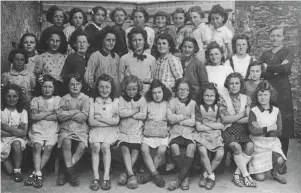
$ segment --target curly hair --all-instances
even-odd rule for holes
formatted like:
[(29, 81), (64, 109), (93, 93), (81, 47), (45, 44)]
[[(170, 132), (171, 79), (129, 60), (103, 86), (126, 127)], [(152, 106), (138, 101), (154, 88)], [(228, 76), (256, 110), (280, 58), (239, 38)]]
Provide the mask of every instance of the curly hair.
[(169, 101), (170, 97), (171, 99), (172, 94), (170, 90), (159, 80), (157, 79), (155, 79), (151, 82), (150, 87), (148, 91), (145, 95), (145, 97), (148, 103), (149, 102), (150, 102), (154, 100), (153, 97), (152, 93), (153, 89), (160, 87), (161, 87), (161, 88), (163, 92), (163, 101)]
[(35, 87), (40, 87), (40, 89), (36, 89), (36, 95), (38, 96), (42, 96), (42, 87), (45, 82), (52, 82), (54, 89), (53, 96), (57, 96), (58, 94), (56, 79), (54, 78), (50, 75), (43, 75), (43, 78), (42, 83), (39, 83), (39, 81), (37, 81), (37, 86)]
[(232, 72), (234, 73), (230, 73), (226, 78), (224, 85), (224, 87), (228, 89), (229, 91), (229, 85), (231, 78), (238, 78), (240, 82), (240, 93), (244, 94), (246, 90), (245, 89), (245, 83), (244, 83), (245, 81), (243, 77), (240, 73), (236, 72)]
[(95, 88), (94, 88), (95, 90), (93, 95), (94, 101), (95, 103), (95, 99), (98, 97), (100, 97), (100, 92), (99, 94), (98, 88), (101, 80), (102, 81), (109, 82), (111, 85), (111, 92), (109, 96), (113, 101), (116, 97), (117, 92), (116, 87), (116, 86), (115, 82), (113, 78), (107, 74), (103, 74), (99, 77), (98, 78), (96, 82)]
[(148, 12), (147, 12), (145, 8), (141, 7), (136, 7), (138, 8), (134, 8), (132, 11), (130, 18), (132, 20), (134, 20), (134, 15), (136, 12), (140, 12), (143, 13), (145, 22), (148, 22), (149, 21), (149, 17), (150, 17)]
[(103, 48), (104, 40), (107, 35), (108, 34), (110, 33), (115, 35), (115, 39), (116, 39), (115, 45), (112, 51), (112, 52), (116, 52), (116, 49), (118, 42), (121, 42), (119, 33), (118, 32), (114, 27), (108, 25), (106, 26), (102, 29), (103, 30), (97, 32), (95, 36), (95, 44), (97, 49), (100, 50)]
[(200, 6), (193, 6), (190, 8), (189, 9), (187, 13), (196, 12), (200, 15), (200, 18), (204, 18), (205, 17), (205, 13), (204, 12), (201, 8)]
[(247, 48), (246, 53), (250, 53), (251, 47), (250, 41), (248, 36), (245, 34), (237, 34), (239, 35), (235, 35), (232, 40), (232, 49), (234, 54), (236, 54), (237, 50), (236, 51), (236, 46), (237, 40), (246, 40), (247, 44)]
[(32, 33), (25, 33), (20, 39), (18, 47), (20, 49), (25, 49), (24, 46), (24, 41), (26, 37), (32, 37), (34, 38), (36, 43), (36, 47), (35, 48), (38, 53), (39, 51), (39, 41), (36, 35)]
[(97, 7), (92, 8), (92, 11), (90, 13), (94, 15), (100, 10), (104, 12), (105, 16), (106, 19), (107, 17), (107, 10), (103, 7), (99, 6), (95, 6)]
[(55, 5), (51, 6), (48, 10), (46, 14), (46, 20), (51, 23), (53, 24), (53, 18), (56, 11), (62, 11), (64, 16), (64, 19), (63, 24), (69, 23), (68, 22), (68, 17), (64, 10)]
[(172, 24), (171, 23), (171, 17), (169, 13), (165, 11), (160, 11), (162, 10), (158, 11), (157, 11), (153, 17), (153, 24), (157, 25), (156, 24), (155, 21), (156, 23), (156, 17), (160, 16), (164, 16), (166, 19), (166, 25)]
[(83, 30), (79, 28), (80, 29), (77, 29), (71, 34), (69, 42), (70, 46), (73, 50), (77, 51), (76, 48), (75, 43), (76, 45), (77, 39), (80, 36), (86, 36), (88, 42), (90, 45), (89, 39), (87, 33)]
[(9, 84), (5, 86), (1, 89), (1, 109), (2, 111), (7, 107), (7, 103), (5, 97), (5, 95), (7, 95), (10, 89), (16, 91), (19, 96), (19, 100), (17, 104), (16, 105), (16, 109), (18, 113), (20, 113), (25, 109), (27, 109), (26, 101), (26, 97), (24, 91), (23, 92), (20, 86), (13, 84)]
[(184, 14), (184, 23), (186, 24), (189, 20), (189, 16), (187, 12), (182, 8), (176, 8), (172, 14), (172, 19), (174, 22), (174, 15), (178, 13)]
[(220, 4), (216, 4), (218, 5), (214, 5), (211, 10), (208, 16), (208, 21), (209, 25), (211, 22), (211, 18), (212, 14), (218, 14), (224, 18), (223, 23), (224, 25), (227, 21), (228, 19), (228, 14)]
[(218, 92), (217, 85), (214, 83), (209, 82), (209, 83), (204, 84), (203, 88), (202, 88), (198, 94), (197, 101), (196, 101), (198, 105), (206, 104), (205, 103), (205, 101), (203, 99), (204, 94), (206, 90), (213, 90), (215, 94), (215, 99), (213, 104), (217, 104), (217, 101), (218, 103), (220, 97)]
[(218, 49), (221, 53), (222, 57), (221, 60), (221, 64), (223, 64), (225, 62), (224, 51), (222, 47), (220, 46), (219, 45), (216, 41), (214, 41), (210, 43), (207, 46), (207, 48), (205, 52), (206, 64), (206, 65), (210, 65), (211, 64), (210, 57), (210, 51), (214, 49)]
[(179, 47), (179, 49), (182, 53), (183, 51), (183, 49), (182, 48), (184, 44), (186, 41), (190, 42), (194, 44), (194, 53), (197, 53), (199, 51), (199, 47), (197, 42), (195, 38), (191, 37), (185, 37)]
[(137, 83), (138, 89), (138, 93), (142, 93), (140, 92), (143, 91), (143, 83), (137, 76), (133, 75), (128, 75), (130, 76), (125, 76), (121, 84), (121, 91), (122, 95), (126, 95), (127, 97), (126, 90), (127, 86), (131, 83)]
[(114, 22), (115, 22), (115, 18), (113, 17), (115, 17), (115, 13), (118, 11), (122, 11), (123, 12), (125, 16), (125, 20), (127, 20), (128, 16), (128, 15), (124, 8), (120, 7), (117, 7), (113, 10), (112, 11), (110, 15), (110, 19)]
[(267, 80), (262, 80), (264, 81), (260, 82), (255, 90), (255, 91), (252, 96), (252, 99), (255, 99), (256, 104), (259, 105), (260, 105), (258, 99), (258, 94), (259, 92), (263, 92), (267, 90), (270, 91), (270, 105), (277, 106), (277, 97), (278, 93), (277, 92), (274, 88)]
[(77, 7), (73, 8), (72, 8), (69, 13), (69, 21), (70, 25), (74, 25), (72, 20), (73, 18), (73, 16), (74, 14), (79, 12), (82, 13), (83, 17), (83, 24), (84, 26), (87, 22), (88, 23), (87, 17), (86, 13), (80, 8)]
[(22, 49), (15, 49), (13, 50), (9, 53), (8, 60), (10, 63), (13, 63), (14, 58), (16, 54), (22, 54), (24, 57), (25, 61), (24, 65), (28, 63), (28, 52), (27, 54), (26, 50)]
[[(156, 44), (157, 45), (159, 39), (163, 40), (167, 40), (169, 47), (169, 52), (173, 54), (175, 53), (175, 44), (171, 35), (167, 33), (162, 33), (164, 34), (160, 34), (156, 37), (155, 42), (155, 46)], [(158, 52), (157, 46), (155, 48), (154, 56), (155, 55), (157, 59), (160, 55), (159, 50)]]
[[(189, 88), (189, 93), (187, 102), (184, 104), (187, 106), (191, 100), (192, 98), (192, 93), (191, 91), (193, 90), (192, 85), (190, 81), (186, 80), (184, 78), (180, 78), (176, 80), (174, 88), (174, 91), (176, 91), (176, 94), (178, 90), (178, 88), (180, 85), (181, 84), (187, 84)], [(176, 95), (177, 97), (177, 93)]]
[(55, 34), (59, 36), (60, 36), (61, 44), (60, 42), (60, 47), (58, 48), (58, 52), (62, 54), (65, 54), (67, 51), (68, 44), (67, 43), (66, 37), (63, 32), (63, 31), (57, 28), (48, 28), (47, 31), (45, 29), (45, 39), (41, 40), (41, 44), (40, 42), (41, 47), (46, 49), (46, 52), (49, 46), (49, 40), (51, 36), (51, 35)]
[(144, 47), (143, 49), (145, 50), (149, 48), (149, 44), (147, 42), (147, 34), (146, 30), (145, 30), (141, 27), (139, 26), (135, 26), (137, 27), (133, 27), (130, 31), (127, 36), (128, 36), (128, 40), (129, 50), (130, 48), (133, 52), (134, 48), (132, 44), (132, 37), (133, 39), (132, 35), (135, 34), (141, 34), (143, 36), (144, 42)]

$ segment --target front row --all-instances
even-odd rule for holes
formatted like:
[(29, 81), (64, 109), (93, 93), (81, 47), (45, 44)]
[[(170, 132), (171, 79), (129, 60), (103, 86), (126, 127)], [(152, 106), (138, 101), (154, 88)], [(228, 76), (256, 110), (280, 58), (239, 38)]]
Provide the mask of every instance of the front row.
[[(9, 173), (14, 175), (14, 179), (17, 183), (22, 181), (21, 169), (22, 153), (26, 146), (28, 133), (29, 143), (33, 149), (34, 170), (25, 182), (26, 186), (32, 185), (37, 188), (42, 187), (43, 183), (42, 170), (49, 159), (53, 148), (57, 144), (61, 149), (63, 162), (60, 166), (57, 184), (62, 186), (67, 182), (74, 186), (79, 185), (80, 181), (73, 168), (90, 145), (92, 152), (92, 165), (94, 178), (89, 187), (93, 190), (101, 189), (106, 190), (111, 188), (110, 170), (111, 164), (111, 145), (120, 147), (125, 168), (117, 180), (120, 185), (125, 185), (130, 189), (138, 188), (138, 182), (142, 184), (152, 181), (159, 187), (165, 187), (165, 181), (158, 172), (158, 168), (165, 162), (175, 163), (178, 170), (176, 178), (168, 183), (168, 190), (174, 190), (180, 187), (184, 190), (189, 189), (189, 178), (196, 149), (199, 153), (201, 162), (204, 168), (198, 185), (209, 190), (213, 188), (216, 181), (214, 172), (221, 162), (224, 156), (224, 144), (231, 149), (237, 168), (233, 174), (233, 183), (237, 186), (257, 187), (252, 177), (261, 182), (265, 179), (265, 172), (271, 170), (271, 177), (281, 183), (286, 184), (285, 178), (278, 173), (278, 169), (285, 163), (286, 159), (281, 149), (281, 144), (278, 138), (282, 131), (281, 115), (275, 103), (276, 99), (276, 92), (267, 81), (260, 82), (253, 95), (253, 103), (250, 97), (242, 93), (244, 86), (244, 78), (238, 73), (232, 73), (226, 78), (225, 86), (229, 92), (219, 92), (214, 84), (210, 83), (204, 85), (197, 102), (191, 99), (191, 84), (182, 78), (177, 80), (175, 87), (175, 97), (171, 98), (171, 92), (158, 80), (153, 80), (148, 91), (145, 96), (140, 94), (143, 89), (143, 83), (135, 76), (126, 76), (121, 84), (122, 92), (120, 97), (116, 99), (116, 87), (114, 81), (109, 75), (104, 74), (96, 81), (96, 90), (91, 98), (81, 93), (82, 83), (82, 78), (75, 74), (70, 75), (68, 82), (69, 93), (61, 98), (56, 96), (55, 79), (48, 75), (44, 76), (41, 85), (41, 96), (33, 98), (28, 108), (26, 104), (23, 91), (17, 85), (8, 85), (3, 90), (1, 119), (1, 161)], [(140, 151), (148, 171), (138, 177), (132, 169), (138, 159)], [(104, 173), (101, 181), (99, 174), (100, 150), (103, 155)], [(180, 156), (180, 148), (185, 148), (185, 156)], [(151, 156), (151, 149), (156, 149), (155, 157)], [(29, 112), (31, 122), (28, 122), (27, 112)]]

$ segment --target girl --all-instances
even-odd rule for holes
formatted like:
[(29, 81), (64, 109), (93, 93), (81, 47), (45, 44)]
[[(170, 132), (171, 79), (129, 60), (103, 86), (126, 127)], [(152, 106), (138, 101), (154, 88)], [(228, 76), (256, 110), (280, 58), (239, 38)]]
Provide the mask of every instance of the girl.
[(223, 7), (218, 4), (213, 6), (208, 16), (208, 23), (211, 24), (212, 36), (211, 42), (212, 41), (216, 41), (225, 51), (224, 55), (227, 59), (231, 57), (232, 55), (232, 46), (231, 41), (233, 36), (231, 31), (225, 25), (228, 19), (228, 14), (224, 9)]
[(251, 177), (248, 171), (246, 166), (252, 157), (253, 151), (253, 144), (250, 139), (247, 125), (248, 121), (251, 102), (251, 98), (241, 93), (244, 91), (244, 79), (240, 73), (235, 72), (228, 75), (225, 81), (225, 86), (228, 90), (228, 93), (224, 93), (224, 94), (220, 101), (220, 106), (219, 111), (222, 123), (225, 125), (225, 129), (222, 133), (222, 135), (224, 142), (230, 149), (234, 155), (234, 160), (237, 166), (237, 168), (233, 174), (232, 182), (239, 187), (243, 187), (243, 183), (247, 187), (256, 187), (256, 184)]
[[(58, 131), (58, 124), (56, 112), (60, 101), (60, 96), (54, 96), (56, 91), (55, 84), (55, 79), (49, 75), (45, 75), (42, 80), (41, 89), (42, 92), (40, 96), (33, 98), (30, 105), (31, 111), (31, 118), (33, 122), (32, 126), (29, 131), (29, 135), (30, 143), (33, 148), (33, 153), (34, 169), (33, 173), (29, 175), (28, 180), (23, 184), (26, 186), (32, 185), (36, 188), (41, 188), (43, 185), (42, 174), (42, 170), (48, 161), (50, 157), (52, 151), (57, 141)], [(41, 153), (43, 149), (43, 154)]]
[(182, 43), (184, 38), (186, 37), (190, 37), (192, 30), (190, 27), (185, 25), (188, 21), (188, 16), (183, 8), (176, 8), (172, 15), (172, 19), (176, 28), (176, 37), (175, 48), (176, 46), (175, 56), (181, 58), (182, 54), (180, 50), (180, 46)]
[[(130, 19), (133, 20), (134, 24), (134, 27), (140, 26), (142, 28), (147, 32), (146, 41), (149, 46), (148, 48), (152, 48), (153, 46), (154, 41), (155, 37), (155, 33), (153, 29), (145, 25), (146, 22), (148, 22), (149, 18), (150, 17), (145, 8), (141, 7), (139, 7), (133, 9)], [(126, 42), (129, 49), (131, 50), (131, 48), (128, 34), (129, 34), (133, 27), (131, 27), (126, 30)], [(151, 51), (150, 49), (146, 49), (145, 52), (149, 54), (151, 53)]]
[[(164, 160), (165, 154), (168, 146), (169, 134), (169, 127), (167, 124), (167, 111), (168, 101), (171, 96), (171, 93), (160, 80), (156, 79), (151, 82), (150, 88), (146, 95), (148, 101), (147, 106), (147, 117), (144, 128), (142, 144), (141, 148), (144, 161), (150, 173), (140, 176), (140, 183), (144, 184), (151, 180), (159, 187), (165, 187), (165, 181), (160, 175), (157, 170), (160, 166)], [(153, 160), (150, 153), (150, 147), (157, 150), (157, 154)]]
[(9, 72), (6, 72), (1, 75), (1, 81), (4, 87), (5, 86), (9, 84), (15, 84), (21, 87), (26, 97), (25, 98), (26, 101), (29, 105), (32, 96), (32, 92), (36, 85), (36, 78), (34, 74), (26, 69), (25, 70), (25, 65), (28, 61), (28, 56), (26, 51), (22, 49), (17, 49), (11, 51), (8, 58), (9, 62), (12, 63), (12, 67)]
[[(171, 125), (169, 144), (171, 148), (172, 155), (179, 170), (179, 172), (175, 180), (171, 181), (168, 185), (168, 190), (174, 190), (181, 186), (182, 190), (189, 190), (189, 183), (188, 172), (192, 164), (194, 157), (195, 147), (195, 143), (193, 137), (195, 130), (195, 108), (196, 102), (191, 99), (191, 87), (190, 83), (181, 78), (176, 81), (175, 87), (176, 89), (176, 97), (171, 99), (169, 102), (167, 110), (167, 119)], [(182, 159), (180, 155), (180, 147), (186, 147), (186, 156)]]
[(158, 56), (156, 50), (157, 49), (156, 42), (157, 42), (156, 38), (161, 34), (169, 34), (172, 38), (173, 43), (175, 46), (176, 40), (176, 35), (174, 30), (170, 28), (166, 28), (168, 27), (166, 26), (171, 24), (171, 18), (169, 13), (165, 11), (157, 11), (154, 16), (153, 19), (153, 24), (157, 27), (157, 31), (155, 34), (155, 43), (153, 47), (152, 46), (151, 54), (155, 57), (157, 58)]
[(111, 187), (110, 177), (109, 175), (111, 163), (111, 153), (110, 146), (116, 142), (118, 138), (119, 129), (118, 125), (119, 121), (118, 108), (118, 99), (116, 99), (116, 89), (115, 84), (113, 78), (106, 74), (102, 74), (98, 79), (96, 83), (96, 90), (95, 95), (92, 100), (90, 97), (90, 106), (88, 123), (91, 128), (89, 135), (89, 141), (91, 146), (92, 152), (92, 164), (93, 168), (94, 178), (90, 186), (91, 189), (95, 191), (99, 189), (99, 154), (100, 150), (102, 151), (104, 163), (104, 175), (103, 180), (100, 185), (102, 190), (109, 190)]
[[(70, 93), (61, 98), (58, 109), (57, 114), (58, 120), (62, 122), (59, 127), (60, 127), (58, 138), (58, 147), (62, 148), (62, 152), (64, 160), (64, 164), (66, 168), (59, 168), (65, 170), (65, 176), (69, 182), (73, 186), (78, 186), (80, 182), (79, 178), (74, 174), (74, 167), (76, 163), (80, 160), (83, 155), (88, 144), (88, 136), (89, 128), (86, 122), (88, 118), (89, 108), (89, 97), (82, 93), (81, 93), (83, 78), (77, 74), (71, 74), (67, 82)], [(59, 185), (64, 185), (65, 181), (64, 176), (59, 173), (59, 177), (57, 183)], [(72, 154), (71, 148), (73, 143), (76, 143), (77, 147), (75, 153)]]
[(91, 44), (91, 45), (88, 50), (88, 56), (90, 56), (93, 52), (97, 50), (97, 44), (95, 41), (95, 37), (97, 33), (97, 32), (102, 30), (101, 26), (102, 24), (105, 20), (107, 16), (107, 11), (105, 8), (98, 6), (96, 7), (94, 7), (90, 12), (92, 15), (92, 23), (86, 25), (84, 29), (85, 31), (88, 35), (88, 39)]
[(28, 61), (25, 66), (26, 69), (30, 72), (34, 73), (35, 65), (35, 61), (38, 54), (38, 52), (37, 52), (39, 48), (38, 40), (36, 36), (32, 33), (26, 33), (21, 37), (19, 45), (19, 49), (24, 49), (27, 53), (28, 57)]
[(162, 83), (166, 85), (167, 88), (171, 91), (172, 91), (174, 86), (177, 79), (182, 78), (183, 74), (183, 70), (180, 62), (178, 58), (173, 55), (173, 54), (175, 50), (175, 46), (172, 37), (168, 34), (161, 34), (156, 38), (156, 42), (155, 44), (157, 48), (156, 47), (156, 52), (157, 52), (159, 56), (157, 59), (156, 64), (156, 68), (153, 75), (154, 79), (158, 79), (163, 82)]
[(193, 26), (192, 34), (191, 34), (197, 41), (199, 47), (199, 51), (196, 53), (196, 57), (203, 62), (205, 62), (205, 49), (207, 45), (211, 42), (211, 32), (209, 27), (205, 24), (203, 20), (204, 20), (205, 14), (203, 10), (202, 10), (200, 6), (192, 6), (188, 11), (190, 21), (194, 27)]
[(62, 79), (60, 75), (66, 59), (67, 43), (66, 38), (63, 32), (60, 30), (54, 28), (48, 31), (45, 41), (40, 44), (44, 46), (43, 47), (47, 48), (46, 52), (38, 56), (37, 55), (35, 69), (35, 74), (38, 78), (41, 75), (46, 75), (46, 74), (50, 75), (54, 78), (56, 79), (56, 86), (60, 96), (62, 95)]
[[(74, 9), (73, 7), (69, 13), (69, 21), (70, 25), (66, 27), (65, 27), (63, 31), (66, 37), (66, 39), (69, 43), (71, 35), (76, 29), (80, 29), (83, 30), (84, 28), (84, 27), (88, 21), (87, 22), (87, 17), (84, 11), (80, 8), (75, 7)], [(68, 45), (68, 49), (67, 51), (68, 55), (69, 55), (75, 51), (72, 49), (71, 44)]]
[(273, 105), (276, 103), (277, 97), (276, 98), (277, 93), (273, 87), (266, 81), (262, 81), (258, 86), (254, 94), (256, 97), (256, 106), (252, 108), (250, 113), (249, 122), (250, 137), (254, 144), (254, 154), (249, 164), (249, 169), (251, 174), (255, 174), (255, 179), (261, 181), (265, 181), (265, 172), (271, 170), (271, 175), (273, 179), (282, 184), (286, 184), (287, 182), (285, 178), (278, 173), (279, 168), (281, 168), (284, 164), (285, 166), (286, 158), (281, 148), (281, 143), (278, 137), (281, 135), (282, 129), (282, 123), (281, 114), (278, 108)]
[(9, 85), (5, 86), (1, 93), (2, 94), (1, 103), (1, 161), (10, 176), (13, 172), (14, 180), (15, 182), (19, 182), (24, 181), (21, 174), (22, 154), (26, 147), (27, 142), (26, 138), (28, 130), (28, 115), (25, 109), (25, 101), (23, 92), (20, 87), (14, 84)]
[[(196, 142), (199, 153), (201, 157), (201, 161), (203, 165), (205, 170), (203, 174), (200, 177), (199, 187), (204, 187), (208, 190), (210, 190), (214, 187), (215, 183), (215, 179), (214, 170), (218, 167), (222, 160), (224, 155), (224, 146), (222, 137), (220, 132), (224, 130), (224, 125), (220, 121), (217, 102), (219, 101), (219, 95), (217, 89), (213, 83), (205, 84), (200, 94), (199, 103), (196, 107), (196, 129), (199, 133), (195, 137)], [(210, 157), (209, 159), (208, 151), (211, 153), (215, 153), (215, 157), (210, 164)]]
[(121, 186), (127, 184), (127, 188), (134, 189), (138, 187), (138, 182), (136, 177), (133, 171), (133, 167), (138, 158), (141, 146), (143, 126), (143, 122), (146, 117), (146, 100), (141, 94), (143, 87), (142, 81), (136, 76), (132, 75), (125, 77), (123, 81), (121, 86), (122, 90), (122, 95), (119, 100), (119, 115), (121, 119), (120, 122), (120, 131), (118, 139), (118, 144), (121, 148), (123, 160), (126, 168), (126, 171), (122, 173), (119, 177), (118, 182)]
[(248, 78), (249, 76), (249, 79), (245, 81), (246, 95), (252, 98), (252, 103), (255, 98), (252, 97), (253, 94), (258, 85), (261, 81), (262, 80), (261, 77), (263, 70), (264, 66), (261, 63), (254, 61), (252, 62), (251, 62), (248, 68), (247, 75)]
[(128, 53), (126, 38), (126, 34), (124, 29), (122, 28), (124, 23), (127, 19), (128, 16), (126, 11), (122, 8), (121, 7), (117, 7), (111, 12), (110, 17), (113, 22), (115, 22), (115, 26), (113, 26), (117, 31), (119, 35), (120, 42), (117, 42), (118, 46), (117, 48), (116, 46), (116, 53), (121, 57), (126, 54)]
[(182, 44), (180, 45), (180, 49), (182, 53), (182, 58), (181, 62), (184, 73), (183, 78), (184, 76), (184, 79), (191, 82), (193, 90), (191, 91), (192, 99), (195, 100), (197, 99), (197, 95), (200, 91), (200, 89), (204, 87), (202, 86), (208, 82), (208, 77), (206, 68), (203, 62), (202, 62), (194, 55), (198, 52), (199, 48), (196, 39), (191, 37), (186, 37), (185, 39), (184, 37)]

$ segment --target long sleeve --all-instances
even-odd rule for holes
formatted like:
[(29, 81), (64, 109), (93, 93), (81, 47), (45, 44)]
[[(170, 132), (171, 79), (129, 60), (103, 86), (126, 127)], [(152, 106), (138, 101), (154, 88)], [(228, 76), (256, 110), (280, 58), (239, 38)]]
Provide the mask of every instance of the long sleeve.
[(89, 114), (89, 107), (90, 109), (89, 101), (89, 97), (87, 96), (85, 97), (83, 97), (82, 101), (83, 101), (82, 103), (82, 107), (81, 112), (86, 115), (87, 118)]
[(185, 117), (181, 114), (179, 115), (175, 113), (176, 103), (175, 105), (175, 100), (173, 99), (172, 98), (169, 102), (167, 109), (167, 117), (168, 121), (169, 121), (173, 124), (177, 123), (183, 120), (184, 118)]
[(196, 64), (196, 72), (198, 76), (199, 84), (200, 87), (203, 88), (204, 84), (208, 83), (208, 75), (205, 65), (204, 66), (203, 62), (199, 62), (201, 63)]
[(177, 58), (172, 55), (170, 55), (172, 56), (168, 58), (168, 65), (169, 65), (174, 78), (176, 79), (174, 80), (176, 80), (183, 77), (183, 71), (181, 63)]
[(175, 45), (176, 45), (177, 41), (176, 40), (176, 34), (174, 30), (169, 28), (168, 27), (169, 31), (168, 29), (168, 34), (171, 36), (173, 40)]
[(147, 115), (147, 104), (145, 100), (146, 99), (142, 99), (143, 101), (140, 107), (140, 111), (133, 116), (133, 118), (141, 120), (145, 120)]
[(181, 124), (185, 126), (195, 126), (195, 107), (192, 107), (191, 109), (192, 113), (191, 111), (191, 117), (188, 119), (181, 121)]
[(36, 58), (34, 72), (35, 75), (38, 75), (42, 73), (43, 69), (44, 63), (42, 59), (42, 55), (38, 55)]
[(291, 73), (291, 69), (293, 62), (293, 51), (292, 51), (288, 49), (287, 49), (285, 53), (282, 55), (287, 55), (282, 59), (284, 60), (288, 60), (288, 63), (286, 64), (282, 64), (268, 65), (266, 70), (267, 72), (280, 73), (284, 73), (289, 74)]
[(205, 24), (201, 31), (202, 40), (204, 45), (206, 45), (210, 43), (212, 38), (212, 36), (211, 29), (206, 25)]
[(268, 137), (272, 137), (281, 136), (282, 132), (282, 120), (281, 113), (279, 110), (277, 117), (276, 126), (277, 124), (277, 130), (275, 131), (271, 131), (268, 133)]
[(264, 131), (264, 128), (258, 128), (254, 127), (253, 122), (257, 122), (257, 119), (255, 113), (251, 110), (249, 115), (248, 126), (249, 131), (251, 135), (258, 136), (266, 134)]
[(59, 110), (58, 108), (57, 114), (58, 120), (62, 121), (66, 121), (71, 119), (74, 115), (76, 113), (72, 110), (66, 110), (66, 107), (67, 103), (66, 99), (62, 98), (61, 99), (59, 105)]
[(97, 54), (95, 51), (90, 57), (88, 61), (87, 67), (84, 77), (85, 82), (89, 85), (90, 88), (94, 88), (94, 76), (97, 66), (98, 65), (100, 65), (97, 62)]

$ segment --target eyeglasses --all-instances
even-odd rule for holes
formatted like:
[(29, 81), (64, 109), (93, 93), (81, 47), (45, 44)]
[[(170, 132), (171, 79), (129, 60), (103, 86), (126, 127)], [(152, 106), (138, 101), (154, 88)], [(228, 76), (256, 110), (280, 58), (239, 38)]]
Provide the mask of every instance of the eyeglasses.
[(184, 91), (187, 92), (190, 90), (186, 88), (180, 88), (178, 89), (177, 90), (177, 91), (184, 92)]

